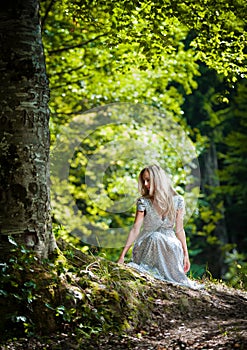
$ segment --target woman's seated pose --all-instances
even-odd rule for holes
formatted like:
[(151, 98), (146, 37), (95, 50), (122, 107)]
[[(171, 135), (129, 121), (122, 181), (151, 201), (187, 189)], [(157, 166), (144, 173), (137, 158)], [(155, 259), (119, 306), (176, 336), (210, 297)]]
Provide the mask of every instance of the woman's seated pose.
[(170, 180), (163, 169), (156, 165), (152, 165), (144, 168), (140, 173), (138, 181), (139, 190), (142, 196), (137, 201), (137, 208), (135, 221), (119, 259), (117, 263), (124, 263), (124, 258), (130, 247), (134, 243), (132, 254), (132, 261), (126, 265), (136, 269), (141, 272), (148, 273), (158, 279), (174, 283), (196, 289), (200, 289), (205, 286), (189, 279), (186, 275), (190, 268), (190, 263), (189, 259), (185, 233), (183, 225), (183, 220), (185, 212), (185, 205), (183, 197), (176, 192), (173, 188)]

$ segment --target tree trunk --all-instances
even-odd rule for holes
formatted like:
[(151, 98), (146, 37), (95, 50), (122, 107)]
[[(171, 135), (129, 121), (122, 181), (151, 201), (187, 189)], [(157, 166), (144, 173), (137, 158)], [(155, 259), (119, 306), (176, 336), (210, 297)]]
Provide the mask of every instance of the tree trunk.
[(1, 76), (0, 97), (1, 101), (0, 122), (0, 257), (6, 256), (9, 252), (9, 245), (7, 236), (12, 236), (17, 243), (23, 244), (35, 250), (40, 257), (44, 258), (56, 247), (56, 243), (51, 228), (49, 182), (49, 111), (48, 107), (49, 93), (41, 35), (41, 29), (39, 19), (39, 0), (9, 0), (1, 3), (0, 14), (0, 66)]
[[(218, 160), (216, 148), (215, 144), (212, 137), (208, 151), (205, 154), (203, 158), (202, 177), (202, 189), (205, 194), (209, 197), (211, 197), (210, 201), (213, 209), (219, 211), (217, 206), (219, 199), (217, 198), (216, 191), (220, 188), (220, 184), (219, 177), (217, 174), (218, 168)], [(217, 278), (221, 278), (225, 274), (226, 270), (226, 266), (224, 262), (224, 256), (221, 247), (228, 243), (226, 224), (223, 210), (221, 210), (222, 219), (217, 222), (214, 230), (214, 234), (219, 240), (221, 244), (217, 246), (212, 250), (212, 248), (209, 244), (204, 254), (208, 256), (208, 261), (211, 262), (208, 267), (213, 276)], [(212, 199), (212, 194), (216, 198)], [(217, 259), (215, 258), (217, 255)]]

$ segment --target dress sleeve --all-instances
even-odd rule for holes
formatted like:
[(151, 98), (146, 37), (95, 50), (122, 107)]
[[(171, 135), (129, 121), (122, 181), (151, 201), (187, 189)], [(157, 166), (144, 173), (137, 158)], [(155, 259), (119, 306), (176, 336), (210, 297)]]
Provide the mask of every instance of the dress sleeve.
[(139, 198), (137, 201), (137, 211), (142, 211), (142, 212), (146, 210), (145, 201), (143, 198)]

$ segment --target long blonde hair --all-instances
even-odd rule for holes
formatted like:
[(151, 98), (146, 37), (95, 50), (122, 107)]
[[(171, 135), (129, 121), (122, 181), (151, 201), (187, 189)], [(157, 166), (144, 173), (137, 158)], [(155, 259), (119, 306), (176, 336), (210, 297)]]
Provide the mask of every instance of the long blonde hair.
[[(142, 169), (139, 175), (138, 182), (138, 188), (141, 195), (145, 197), (150, 198), (159, 215), (163, 216), (165, 214), (169, 218), (171, 222), (175, 222), (176, 215), (176, 211), (174, 205), (173, 196), (178, 194), (173, 187), (171, 180), (164, 170), (160, 166), (153, 164), (155, 165), (149, 165)], [(149, 174), (150, 180), (150, 190), (147, 189), (144, 184), (143, 175), (146, 170)]]

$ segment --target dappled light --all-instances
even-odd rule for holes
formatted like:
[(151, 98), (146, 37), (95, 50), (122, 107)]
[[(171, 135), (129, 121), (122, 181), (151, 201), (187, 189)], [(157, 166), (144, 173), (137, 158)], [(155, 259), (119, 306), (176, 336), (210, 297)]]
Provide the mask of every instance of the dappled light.
[[(0, 350), (92, 349), (113, 350), (246, 349), (247, 279), (246, 199), (247, 139), (246, 19), (247, 3), (243, 0), (135, 1), (123, 0), (24, 0), (20, 1), (5, 1), (0, 10), (0, 69), (1, 73), (0, 154)], [(132, 249), (126, 241), (130, 234), (148, 226), (152, 218), (151, 238), (159, 248), (158, 260), (154, 249), (147, 254), (146, 245), (131, 236), (137, 245)], [(179, 265), (183, 278), (192, 282), (187, 287), (154, 273), (162, 271), (151, 264), (166, 256), (162, 266), (176, 272)], [(142, 169), (155, 164), (165, 171), (168, 177), (159, 177), (159, 185), (147, 174), (138, 182), (138, 175)], [(153, 231), (154, 227), (170, 233), (179, 253), (171, 255), (172, 245), (160, 245), (160, 231)], [(149, 261), (145, 269), (139, 271), (130, 266), (134, 255), (138, 266), (138, 248), (142, 263), (148, 255)], [(176, 218), (176, 233), (168, 222), (170, 218)], [(192, 289), (197, 283), (205, 289)], [(169, 178), (174, 188), (169, 187)], [(172, 264), (169, 256), (175, 257)]]

